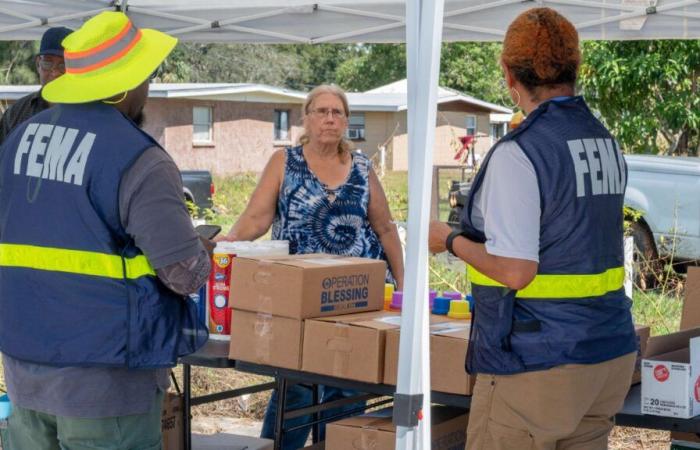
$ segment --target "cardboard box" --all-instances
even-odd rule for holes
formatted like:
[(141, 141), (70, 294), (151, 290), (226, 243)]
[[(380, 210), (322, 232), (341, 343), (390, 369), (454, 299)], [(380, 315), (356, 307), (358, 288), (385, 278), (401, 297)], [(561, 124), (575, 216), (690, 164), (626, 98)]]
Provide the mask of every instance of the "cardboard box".
[[(430, 327), (430, 353), (431, 375), (431, 389), (440, 392), (467, 395), (471, 394), (475, 378), (466, 373), (465, 366), (470, 327), (469, 321), (454, 321), (433, 323)], [(398, 330), (387, 331), (384, 372), (384, 384), (396, 385), (398, 370), (398, 357), (400, 334)]]
[[(348, 418), (328, 424), (326, 430), (326, 448), (336, 450), (395, 450), (396, 428), (393, 424), (389, 409), (366, 415)], [(434, 406), (431, 410), (431, 450), (441, 450), (464, 449), (466, 442), (466, 430), (468, 422), (468, 415), (464, 410), (448, 407)]]
[(685, 295), (682, 312), (680, 329), (684, 330), (700, 326), (700, 267), (688, 267), (685, 289)]
[(642, 361), (642, 379), (641, 412), (645, 414), (683, 418), (690, 418), (700, 413), (700, 327), (663, 336), (656, 336), (648, 340), (647, 352), (657, 356), (647, 357)]
[(700, 272), (700, 268), (689, 268), (686, 283), (686, 294), (684, 299), (681, 320), (681, 331), (666, 335), (649, 337), (642, 362), (642, 382), (641, 413), (672, 417), (687, 418), (700, 414)]
[(301, 364), (303, 329), (304, 325), (302, 320), (275, 316), (268, 314), (234, 310), (232, 314), (231, 340), (229, 354), (229, 358), (238, 360), (290, 369), (301, 369)]
[[(682, 441), (677, 443), (680, 445), (685, 445), (685, 447), (680, 446), (676, 449), (686, 448), (693, 449), (691, 448), (700, 449), (700, 438), (696, 433), (691, 433), (671, 431), (671, 436), (672, 444), (676, 443), (676, 441)], [(674, 449), (672, 446), (670, 450)]]
[(325, 450), (325, 441), (323, 441), (318, 443), (304, 448), (304, 450)]
[(650, 336), (650, 327), (641, 325), (635, 325), (635, 329), (637, 340), (637, 357), (635, 361), (635, 367), (632, 378), (631, 384), (633, 385), (641, 382), (641, 365), (642, 359), (645, 354), (648, 340)]
[(400, 314), (395, 312), (378, 311), (306, 320), (304, 330), (302, 370), (310, 372), (372, 383), (381, 383), (383, 379), (385, 343), (385, 334), (387, 330), (400, 328)]
[(194, 434), (192, 437), (192, 448), (199, 450), (220, 450), (224, 449), (229, 450), (273, 450), (275, 444), (272, 440), (246, 436), (224, 433), (219, 433), (215, 434), (209, 435)]
[(346, 314), (367, 311), (377, 311), (382, 309), (386, 269), (386, 263), (380, 260), (321, 254), (309, 254), (274, 257), (237, 257), (232, 270), (232, 281), (229, 303), (234, 309), (272, 314), (272, 315), (298, 319)]
[(183, 399), (182, 395), (172, 392), (166, 392), (164, 398), (162, 408), (162, 420), (161, 418), (163, 447), (164, 450), (180, 450), (184, 449), (183, 434)]

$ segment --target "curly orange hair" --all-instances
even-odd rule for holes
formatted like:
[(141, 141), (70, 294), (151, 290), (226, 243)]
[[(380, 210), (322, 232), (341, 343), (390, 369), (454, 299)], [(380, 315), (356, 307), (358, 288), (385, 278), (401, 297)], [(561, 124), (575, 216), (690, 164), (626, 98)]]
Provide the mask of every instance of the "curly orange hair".
[(516, 79), (528, 89), (532, 90), (539, 86), (575, 83), (581, 59), (578, 34), (573, 24), (555, 10), (548, 8), (534, 8), (521, 13), (510, 25), (505, 36), (501, 58), (503, 62), (513, 73)]

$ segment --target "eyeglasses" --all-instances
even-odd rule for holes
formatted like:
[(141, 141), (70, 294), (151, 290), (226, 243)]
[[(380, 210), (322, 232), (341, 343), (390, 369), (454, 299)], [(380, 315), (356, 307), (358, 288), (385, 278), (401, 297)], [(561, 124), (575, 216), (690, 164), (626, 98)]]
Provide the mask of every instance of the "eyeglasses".
[(38, 62), (39, 69), (46, 72), (50, 72), (57, 71), (55, 72), (65, 73), (65, 64), (62, 62), (55, 62), (47, 60), (41, 59)]
[(346, 116), (345, 112), (341, 110), (333, 108), (334, 109), (328, 108), (315, 108), (310, 111), (310, 115), (311, 114), (318, 118), (325, 118), (330, 114), (333, 119), (344, 119)]

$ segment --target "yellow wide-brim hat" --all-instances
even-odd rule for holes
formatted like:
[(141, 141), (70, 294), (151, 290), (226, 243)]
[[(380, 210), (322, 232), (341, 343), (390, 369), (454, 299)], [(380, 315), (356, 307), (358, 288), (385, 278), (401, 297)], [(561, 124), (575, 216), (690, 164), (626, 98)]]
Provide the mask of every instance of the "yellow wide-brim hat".
[(63, 41), (66, 73), (45, 85), (42, 90), (42, 97), (50, 103), (85, 103), (109, 98), (137, 87), (149, 78), (177, 44), (177, 39), (157, 30), (136, 28), (125, 14), (120, 12), (102, 12), (89, 20), (79, 29), (69, 35)]

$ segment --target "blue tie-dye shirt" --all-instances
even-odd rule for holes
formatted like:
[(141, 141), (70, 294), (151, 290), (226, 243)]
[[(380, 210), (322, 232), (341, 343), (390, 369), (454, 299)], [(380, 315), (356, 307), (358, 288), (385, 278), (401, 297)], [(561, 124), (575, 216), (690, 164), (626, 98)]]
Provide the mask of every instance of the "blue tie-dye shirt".
[[(272, 230), (272, 239), (289, 240), (290, 254), (326, 253), (386, 260), (386, 255), (379, 239), (369, 223), (368, 212), (370, 195), (369, 188), (369, 173), (371, 164), (367, 157), (360, 153), (352, 153), (352, 167), (345, 183), (331, 190), (321, 182), (309, 168), (303, 155), (302, 146), (287, 148), (284, 180), (278, 197), (276, 214)], [(393, 282), (390, 272), (387, 270), (387, 281)]]

